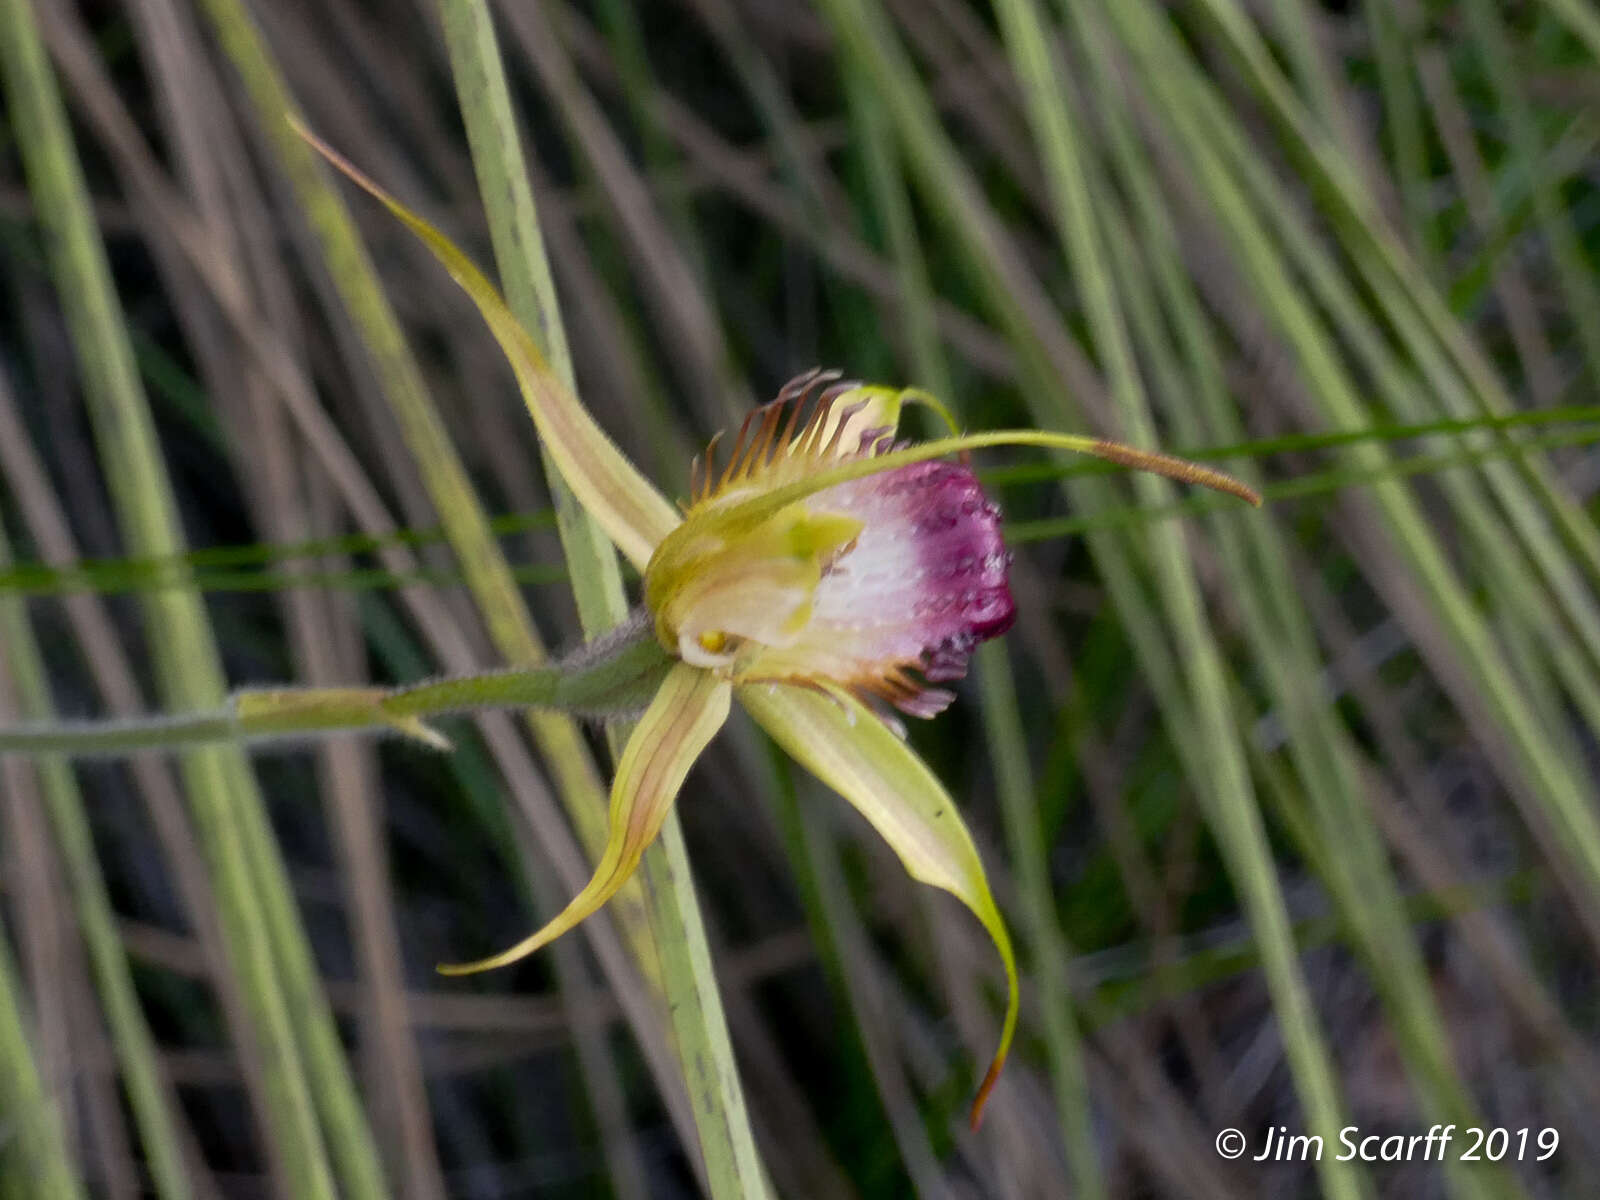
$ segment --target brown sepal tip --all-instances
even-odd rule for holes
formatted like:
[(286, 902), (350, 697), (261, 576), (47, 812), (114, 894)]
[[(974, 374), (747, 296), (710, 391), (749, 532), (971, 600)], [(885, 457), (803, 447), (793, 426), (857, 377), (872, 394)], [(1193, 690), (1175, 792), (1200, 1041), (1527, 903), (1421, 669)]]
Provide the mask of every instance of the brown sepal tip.
[(969, 1114), (969, 1126), (975, 1132), (981, 1128), (985, 1107), (1005, 1065), (1005, 1056), (1003, 1055), (992, 1062), (975, 1096)]
[(1188, 460), (1154, 451), (1143, 450), (1117, 442), (1097, 440), (1092, 451), (1097, 457), (1134, 469), (1149, 471), (1183, 483), (1203, 486), (1240, 498), (1255, 507), (1261, 507), (1262, 497), (1256, 490), (1230, 475)]

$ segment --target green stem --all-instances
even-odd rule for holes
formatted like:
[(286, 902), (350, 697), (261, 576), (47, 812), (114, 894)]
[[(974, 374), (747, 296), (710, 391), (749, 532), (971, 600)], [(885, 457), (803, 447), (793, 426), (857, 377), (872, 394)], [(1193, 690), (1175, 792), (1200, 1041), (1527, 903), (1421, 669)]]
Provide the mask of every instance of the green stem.
[(571, 713), (606, 716), (639, 711), (647, 704), (672, 661), (655, 637), (647, 614), (641, 610), (611, 633), (601, 636), (557, 664), (428, 681), (391, 692), (383, 702), (384, 711), (394, 717), (424, 716), (497, 707), (545, 707)]
[(249, 688), (233, 692), (223, 709), (99, 722), (40, 722), (0, 728), (0, 754), (61, 754), (76, 757), (99, 757), (227, 742), (309, 737), (353, 732), (404, 733), (445, 749), (449, 745), (421, 723), (424, 718), (462, 712), (540, 708), (605, 717), (635, 712), (647, 705), (672, 661), (654, 636), (648, 619), (641, 611), (614, 631), (581, 648), (559, 664), (438, 678), (393, 689), (373, 687)]
[(117, 756), (157, 749), (168, 749), (230, 741), (238, 735), (231, 712), (212, 712), (136, 718), (98, 722), (29, 723), (0, 729), (0, 754), (36, 755), (59, 754), (76, 758)]

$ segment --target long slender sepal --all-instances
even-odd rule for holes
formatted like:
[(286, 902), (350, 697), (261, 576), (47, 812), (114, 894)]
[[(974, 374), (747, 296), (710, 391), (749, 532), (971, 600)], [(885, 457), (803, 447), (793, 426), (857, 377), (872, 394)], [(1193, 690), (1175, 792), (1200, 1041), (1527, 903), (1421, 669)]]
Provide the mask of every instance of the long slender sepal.
[(291, 116), (290, 122), (299, 134), (337, 169), (377, 199), (423, 243), (474, 302), (510, 362), (543, 443), (579, 502), (591, 513), (623, 554), (642, 570), (655, 547), (680, 522), (676, 510), (626, 458), (549, 367), (530, 334), (520, 324), (495, 287), (459, 248), (434, 226), (415, 214)]
[(1133, 469), (1155, 473), (1182, 483), (1206, 487), (1232, 495), (1258, 508), (1263, 501), (1259, 493), (1235, 477), (1193, 461), (1097, 437), (1021, 429), (985, 431), (927, 441), (868, 458), (848, 460), (754, 498), (738, 506), (762, 504), (770, 512), (832, 486), (907, 465), (977, 449), (1004, 445), (1031, 446), (1079, 453)]
[(928, 767), (874, 714), (851, 695), (838, 689), (821, 692), (793, 685), (754, 684), (737, 687), (739, 702), (789, 754), (851, 803), (886, 839), (913, 878), (952, 893), (974, 913), (995, 942), (1007, 975), (1008, 998), (999, 1045), (972, 1104), (970, 1119), (974, 1129), (980, 1124), (983, 1109), (1005, 1063), (1018, 1019), (1019, 993), (1016, 964), (1008, 932), (992, 896), (977, 851), (953, 801)]
[(789, 506), (838, 485), (913, 464), (986, 447), (1016, 445), (1070, 451), (1233, 495), (1258, 508), (1262, 501), (1258, 492), (1234, 477), (1195, 462), (1094, 437), (1029, 430), (997, 430), (938, 439), (875, 455), (847, 458), (763, 490), (749, 491), (722, 501), (699, 505), (658, 547), (646, 571), (647, 591), (653, 579), (670, 578), (681, 572), (683, 562), (705, 546), (710, 538), (731, 538), (756, 528)]
[(493, 969), (517, 961), (563, 935), (605, 904), (636, 870), (644, 852), (655, 839), (693, 763), (725, 722), (731, 706), (732, 685), (709, 672), (681, 663), (673, 667), (624, 749), (612, 788), (607, 846), (591, 880), (557, 917), (524, 940), (502, 952), (476, 962), (439, 966), (441, 974), (460, 975)]

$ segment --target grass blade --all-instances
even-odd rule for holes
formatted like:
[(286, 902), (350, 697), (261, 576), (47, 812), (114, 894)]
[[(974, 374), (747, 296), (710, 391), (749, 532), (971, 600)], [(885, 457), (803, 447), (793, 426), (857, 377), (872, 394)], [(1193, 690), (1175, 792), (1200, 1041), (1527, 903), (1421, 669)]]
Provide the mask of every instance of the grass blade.
[(0, 1129), (0, 1193), (17, 1200), (83, 1200), (86, 1196), (70, 1158), (55, 1099), (46, 1093), (34, 1057), (16, 969), (8, 942), (0, 938), (0, 1105), (7, 1117)]
[[(110, 898), (95, 855), (89, 821), (71, 768), (61, 759), (45, 759), (36, 766), (75, 904), (78, 924), (86, 946), (156, 1194), (163, 1200), (187, 1200), (194, 1195), (183, 1151), (176, 1097), (162, 1076), (152, 1035), (143, 1015), (117, 928)], [(13, 595), (0, 595), (0, 671), (7, 671), (18, 698), (18, 711), (25, 719), (48, 720), (54, 716), (44, 663), (22, 599)], [(10, 562), (10, 550), (4, 532), (0, 530), (0, 563)]]
[[(652, 901), (652, 926), (662, 963), (664, 989), (700, 1132), (700, 1148), (713, 1196), (762, 1196), (767, 1190), (749, 1124), (676, 813), (670, 813), (663, 824), (660, 844), (645, 853), (644, 875)], [(538, 334), (548, 361), (569, 389), (575, 384), (516, 123), (487, 5), (481, 0), (441, 0), (454, 73), (509, 303), (523, 325)], [(582, 622), (591, 636), (618, 623), (627, 611), (614, 551), (569, 494), (546, 459), (546, 474), (555, 493), (557, 518)], [(611, 730), (612, 753), (617, 754), (628, 731)]]
[[(308, 954), (250, 769), (239, 752), (218, 748), (185, 754), (182, 765), (187, 789), (216, 877), (232, 967), (238, 972), (262, 1051), (273, 1109), (268, 1116), (291, 1190), (309, 1200), (334, 1196), (333, 1174), (306, 1071), (318, 1072), (317, 1096), (329, 1106), (341, 1170), (354, 1195), (383, 1195), (376, 1159), (324, 1002), (317, 996)], [(68, 131), (66, 119), (26, 0), (7, 0), (1, 9), (0, 64), (32, 187), (51, 230), (54, 264), (85, 377), (85, 390), (126, 540), (137, 554), (172, 555), (183, 549), (175, 507)], [(226, 690), (204, 612), (195, 593), (172, 589), (144, 600), (164, 702), (175, 708), (194, 710), (217, 704)], [(302, 1043), (295, 1024), (308, 1037), (323, 1034), (313, 1048)]]

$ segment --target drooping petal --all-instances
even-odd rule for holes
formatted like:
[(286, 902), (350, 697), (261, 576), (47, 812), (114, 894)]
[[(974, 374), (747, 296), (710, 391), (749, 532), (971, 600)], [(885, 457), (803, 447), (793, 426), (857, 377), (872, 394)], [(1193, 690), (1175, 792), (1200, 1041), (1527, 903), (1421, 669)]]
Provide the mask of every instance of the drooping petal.
[(994, 941), (1005, 967), (1009, 991), (1000, 1043), (972, 1106), (971, 1119), (975, 1127), (1007, 1056), (1017, 1020), (1019, 997), (1016, 965), (1008, 932), (992, 897), (978, 854), (952, 799), (926, 765), (870, 711), (846, 693), (824, 694), (788, 684), (750, 684), (737, 687), (738, 700), (785, 750), (856, 807), (890, 844), (914, 879), (951, 892), (975, 914)]
[(379, 201), (422, 241), (474, 302), (510, 362), (544, 446), (583, 507), (590, 512), (625, 556), (642, 570), (657, 545), (680, 521), (674, 508), (626, 458), (550, 368), (527, 330), (520, 324), (494, 286), (459, 248), (436, 228), (411, 211), (310, 132), (297, 125), (298, 132), (333, 165)]
[(608, 901), (636, 870), (642, 856), (656, 836), (692, 764), (725, 722), (730, 709), (731, 685), (709, 672), (681, 663), (671, 670), (625, 747), (612, 787), (607, 846), (591, 880), (558, 916), (523, 941), (501, 953), (476, 962), (438, 967), (442, 974), (459, 975), (496, 968), (523, 958), (576, 926)]
[(874, 693), (912, 716), (929, 717), (946, 707), (954, 694), (933, 685), (964, 677), (971, 653), (982, 641), (1006, 632), (1016, 613), (1008, 581), (1009, 555), (1003, 542), (999, 509), (986, 497), (974, 473), (964, 465), (937, 461), (912, 464), (883, 474), (838, 485), (809, 499), (806, 508), (855, 520), (861, 529), (850, 548), (829, 562), (811, 596), (809, 619), (801, 632), (786, 641), (752, 645), (735, 659), (734, 681), (827, 679), (857, 691)]

